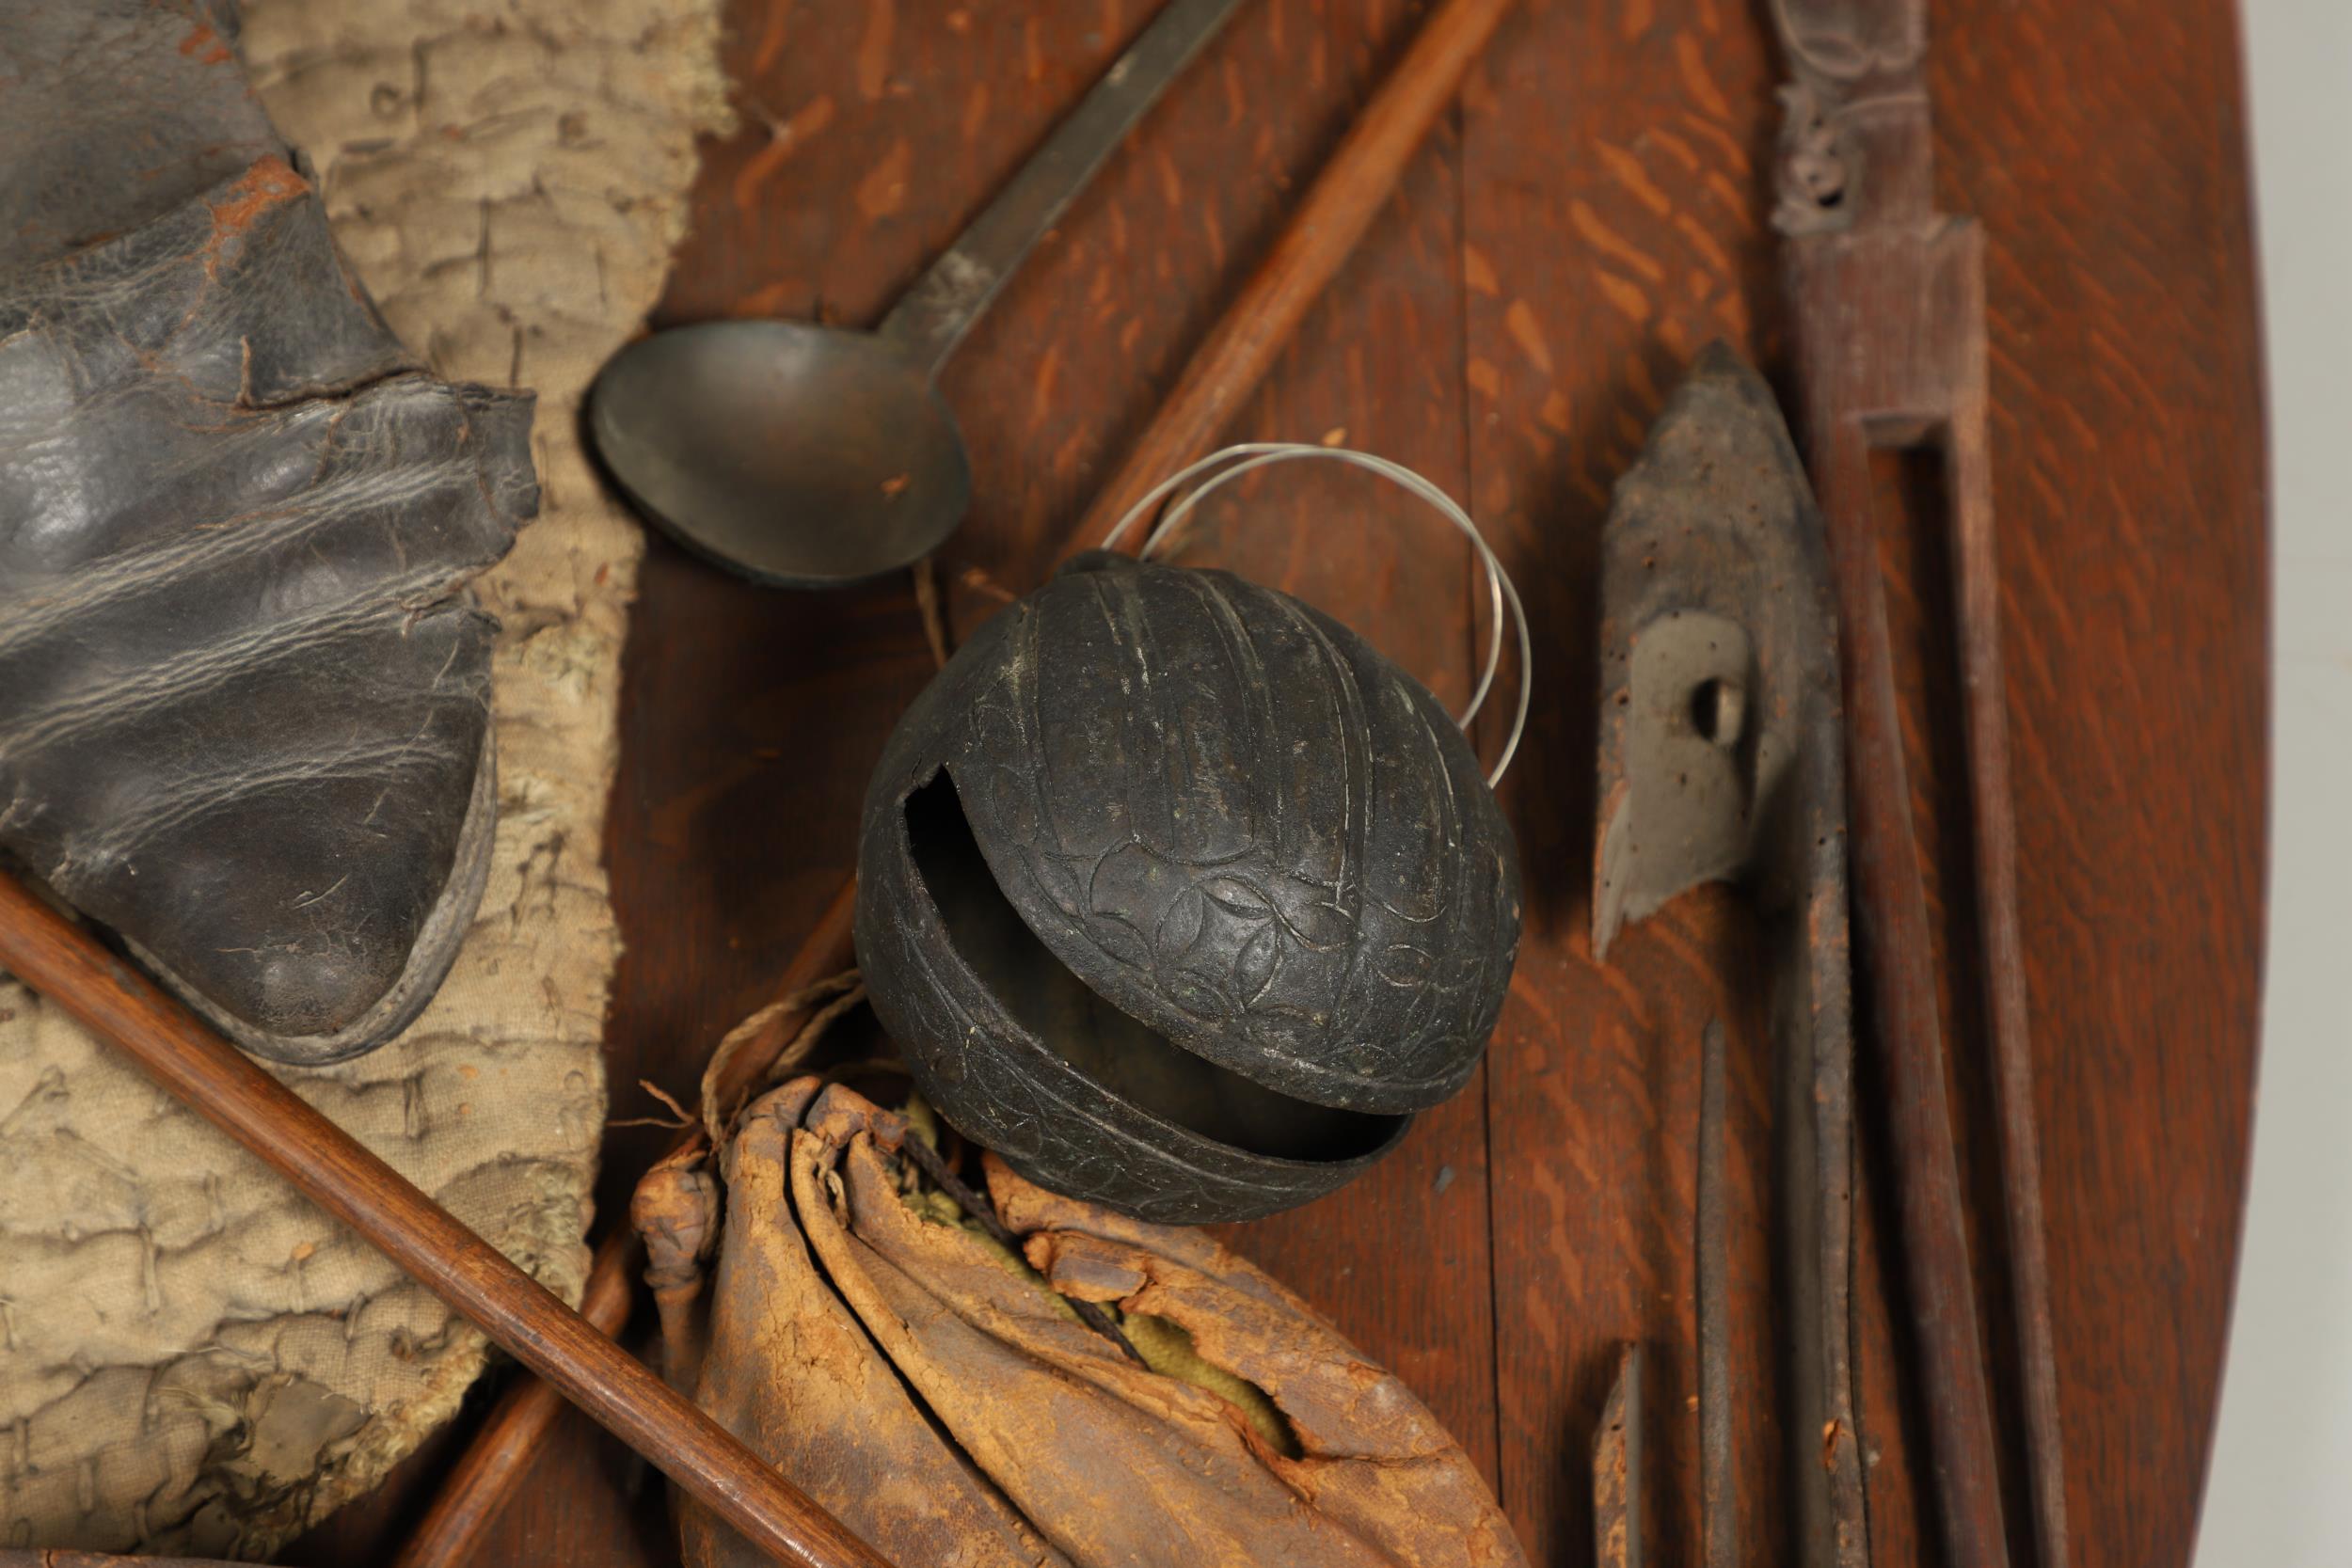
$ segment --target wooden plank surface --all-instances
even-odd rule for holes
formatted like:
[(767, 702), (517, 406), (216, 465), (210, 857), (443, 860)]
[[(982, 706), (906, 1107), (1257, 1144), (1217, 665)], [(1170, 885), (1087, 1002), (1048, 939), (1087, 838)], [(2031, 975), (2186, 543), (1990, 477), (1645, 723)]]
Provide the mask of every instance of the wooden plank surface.
[[(1604, 970), (1589, 947), (1596, 542), (1609, 490), (1688, 357), (1723, 335), (1779, 372), (1783, 331), (1768, 212), (1778, 72), (1761, 9), (1732, 0), (1525, 0), (1394, 202), (1233, 435), (1346, 440), (1409, 463), (1472, 504), (1516, 571), (1535, 626), (1537, 700), (1528, 747), (1504, 790), (1528, 871), (1529, 936), (1485, 1072), (1357, 1188), (1234, 1237), (1422, 1392), (1495, 1481), (1536, 1563), (1582, 1563), (1591, 1549), (1587, 1446), (1621, 1339), (1645, 1342), (1646, 1533), (1659, 1561), (1691, 1557), (1697, 1499), (1689, 1211), (1700, 1028), (1718, 1012), (1732, 1022), (1734, 1370), (1754, 1390), (1736, 1429), (1746, 1539), (1778, 1561), (1766, 1196), (1768, 1080), (1752, 936), (1733, 898), (1706, 890), (1627, 935)], [(2185, 1562), (2211, 1429), (2245, 1174), (2260, 948), (2266, 680), (2262, 413), (2234, 19), (2227, 0), (2122, 0), (2093, 8), (1937, 0), (1935, 70), (1943, 206), (1979, 217), (1989, 239), (1994, 455), (2028, 961), (2074, 1530), (2082, 1565)], [(755, 1005), (846, 868), (866, 770), (930, 663), (905, 583), (808, 597), (742, 586), (655, 542), (628, 657), (627, 743), (607, 851), (628, 943), (609, 1035), (616, 1118), (647, 1114), (640, 1076), (682, 1093), (723, 1028)], [(973, 335), (943, 383), (974, 450), (975, 515), (942, 559), (954, 621), (966, 629), (1031, 579), (1422, 14), (1401, 0), (1252, 0)], [(1145, 0), (736, 0), (728, 49), (745, 129), (710, 146), (662, 320), (761, 312), (872, 322), (1149, 14)], [(1467, 562), (1433, 521), (1359, 477), (1291, 474), (1248, 489), (1202, 529), (1193, 552), (1295, 591), (1349, 620), (1454, 702), (1468, 687), (1475, 626)], [(1890, 530), (1886, 552), (1923, 846), (1944, 927), (1967, 927), (1955, 779), (1947, 586), (1917, 537)], [(494, 1560), (659, 1564), (670, 1541), (644, 1470), (574, 1423), (502, 1526)], [(1866, 1071), (1861, 1307), (1875, 1560), (1920, 1560), (1900, 1298)], [(436, 1455), (286, 1554), (294, 1563), (380, 1561)], [(1968, 949), (1956, 944), (1947, 1014), (1981, 1217), (1991, 1158)], [(600, 1196), (609, 1215), (663, 1133), (616, 1128)], [(1988, 1322), (2001, 1323), (1996, 1228), (1979, 1226)]]

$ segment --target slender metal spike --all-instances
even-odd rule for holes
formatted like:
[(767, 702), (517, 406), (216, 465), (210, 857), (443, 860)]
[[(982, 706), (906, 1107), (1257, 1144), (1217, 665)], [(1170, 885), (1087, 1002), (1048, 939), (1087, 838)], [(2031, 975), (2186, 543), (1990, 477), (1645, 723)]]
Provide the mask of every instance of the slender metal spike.
[(1701, 1101), (1696, 1149), (1697, 1176), (1695, 1256), (1699, 1386), (1702, 1561), (1706, 1568), (1739, 1568), (1739, 1534), (1733, 1458), (1726, 1206), (1727, 1118), (1725, 1102), (1726, 1040), (1723, 1021), (1715, 1018), (1706, 1028), (1702, 1049)]

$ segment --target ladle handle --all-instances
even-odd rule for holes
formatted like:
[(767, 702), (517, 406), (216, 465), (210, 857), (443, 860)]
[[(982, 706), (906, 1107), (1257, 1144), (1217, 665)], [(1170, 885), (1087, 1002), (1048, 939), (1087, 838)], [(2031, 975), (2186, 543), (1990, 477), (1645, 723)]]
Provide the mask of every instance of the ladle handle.
[(1169, 84), (1224, 24), (1240, 0), (1170, 0), (1055, 129), (1045, 143), (905, 294), (880, 326), (880, 333), (897, 343), (933, 377), (1007, 280)]

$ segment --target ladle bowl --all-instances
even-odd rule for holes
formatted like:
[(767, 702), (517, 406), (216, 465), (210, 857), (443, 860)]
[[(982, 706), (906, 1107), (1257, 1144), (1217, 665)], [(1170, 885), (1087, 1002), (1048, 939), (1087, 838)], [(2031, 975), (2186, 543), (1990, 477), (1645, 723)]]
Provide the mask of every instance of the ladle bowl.
[(839, 584), (883, 573), (930, 552), (953, 531), (968, 509), (970, 467), (958, 426), (927, 372), (889, 338), (786, 321), (744, 320), (711, 323), (650, 335), (616, 355), (596, 384), (589, 411), (592, 434), (606, 466), (639, 506), (660, 518), (687, 546), (759, 581), (794, 588)]

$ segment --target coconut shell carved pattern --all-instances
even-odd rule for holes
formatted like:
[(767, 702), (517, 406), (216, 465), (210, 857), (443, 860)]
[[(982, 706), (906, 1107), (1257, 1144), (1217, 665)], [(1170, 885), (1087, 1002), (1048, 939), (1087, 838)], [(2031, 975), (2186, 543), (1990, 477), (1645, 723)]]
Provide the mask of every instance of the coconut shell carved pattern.
[(1391, 1147), (1410, 1115), (1457, 1091), (1473, 1069), (1506, 993), (1519, 927), (1519, 877), (1514, 843), (1468, 745), (1433, 695), (1343, 626), (1298, 601), (1231, 576), (1089, 555), (983, 628), (912, 706), (888, 747), (865, 807), (857, 939), (876, 1006), (945, 1116), (1042, 1184), (1158, 1220), (1190, 1222), (1262, 1215), (1331, 1191)]

